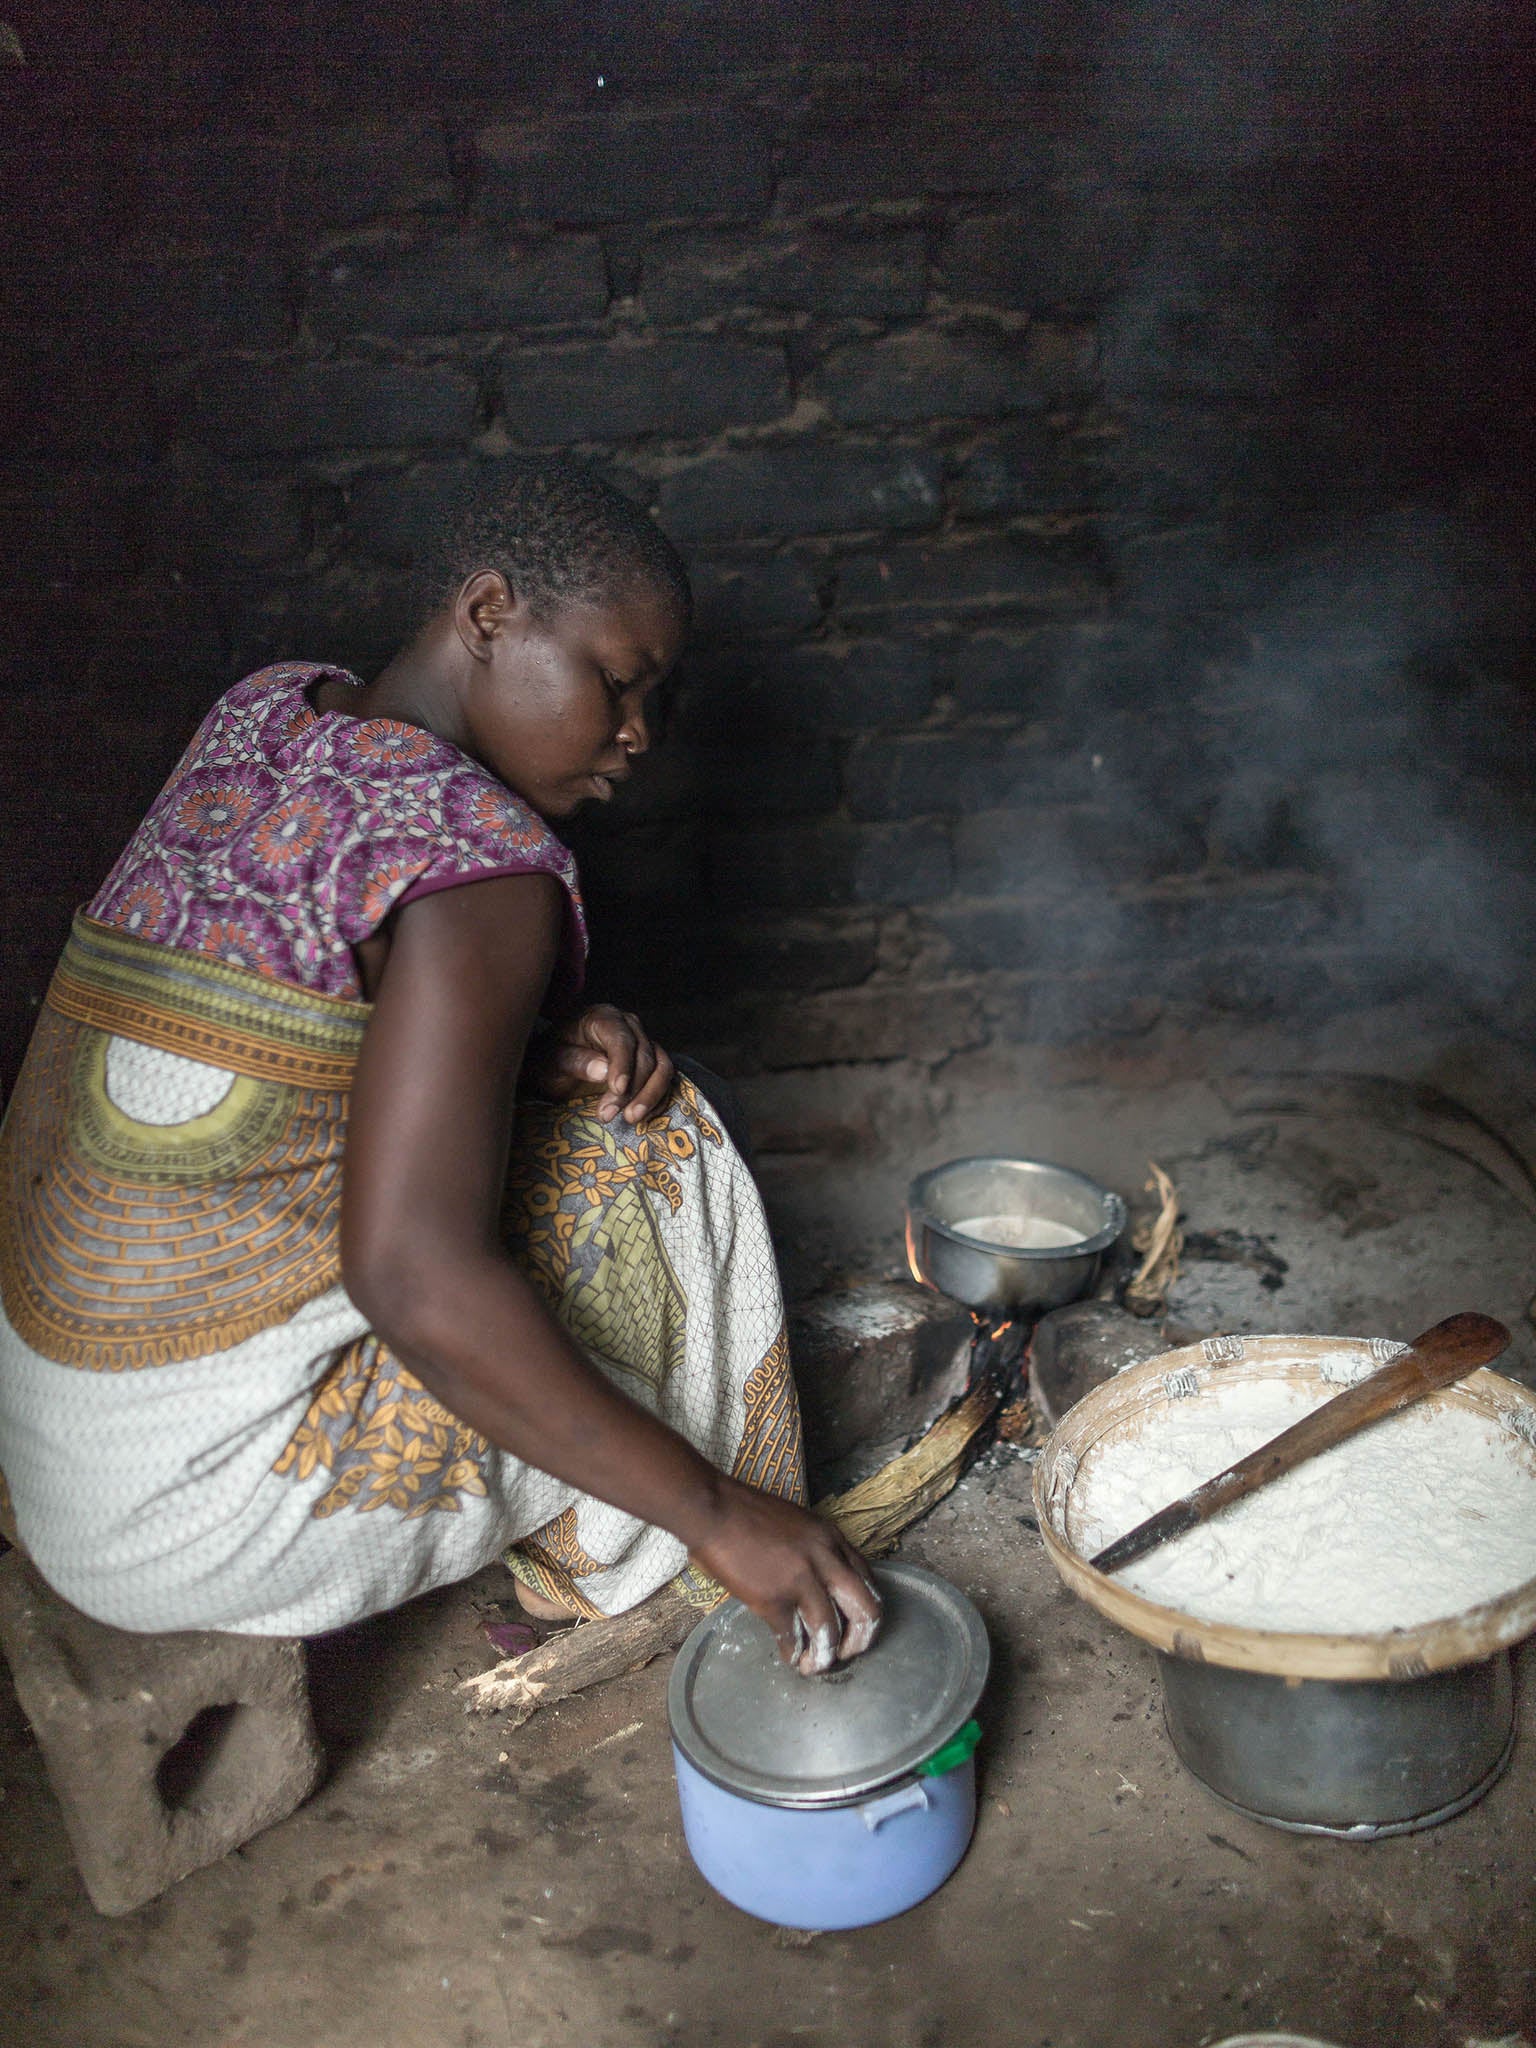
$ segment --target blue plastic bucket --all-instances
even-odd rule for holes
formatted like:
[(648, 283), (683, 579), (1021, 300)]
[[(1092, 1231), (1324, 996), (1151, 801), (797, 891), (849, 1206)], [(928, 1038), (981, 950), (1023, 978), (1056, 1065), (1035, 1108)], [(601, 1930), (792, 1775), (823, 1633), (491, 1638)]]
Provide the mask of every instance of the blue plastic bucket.
[(693, 1860), (706, 1880), (732, 1904), (773, 1924), (825, 1932), (868, 1925), (903, 1912), (938, 1890), (963, 1859), (975, 1822), (975, 1770), (972, 1755), (937, 1775), (911, 1774), (847, 1804), (816, 1808), (773, 1805), (720, 1787), (697, 1770), (674, 1744), (674, 1757), (685, 1838)]

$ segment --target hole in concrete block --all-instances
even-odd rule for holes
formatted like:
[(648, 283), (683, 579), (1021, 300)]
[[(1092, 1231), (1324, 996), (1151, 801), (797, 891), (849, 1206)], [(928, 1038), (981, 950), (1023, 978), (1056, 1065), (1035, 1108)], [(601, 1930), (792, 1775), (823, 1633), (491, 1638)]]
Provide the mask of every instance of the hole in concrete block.
[(195, 1715), (175, 1744), (162, 1756), (155, 1772), (155, 1786), (166, 1807), (173, 1811), (199, 1804), (219, 1774), (219, 1765), (226, 1757), (235, 1726), (246, 1710), (234, 1702), (205, 1707)]

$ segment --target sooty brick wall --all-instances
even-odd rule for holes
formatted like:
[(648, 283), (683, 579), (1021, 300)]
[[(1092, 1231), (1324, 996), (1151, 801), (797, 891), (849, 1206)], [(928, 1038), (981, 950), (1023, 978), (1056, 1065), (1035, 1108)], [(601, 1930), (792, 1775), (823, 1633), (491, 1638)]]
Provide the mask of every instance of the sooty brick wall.
[(9, 1065), (64, 931), (212, 696), (241, 671), (286, 654), (377, 666), (411, 625), (403, 574), (474, 472), (526, 447), (572, 450), (652, 508), (692, 558), (699, 630), (665, 704), (666, 743), (621, 802), (579, 831), (600, 933), (595, 980), (738, 1064), (935, 1056), (997, 1036), (1061, 1038), (1242, 1009), (1290, 1014), (1412, 990), (1451, 967), (1477, 1000), (1510, 1001), (1529, 936), (1528, 425), (1516, 401), (1528, 331), (1522, 9), (1143, 0), (1115, 11), (1014, 0), (800, 9), (745, 0), (415, 6), (26, 8), (11, 0), (28, 62), (0, 73), (5, 421), (0, 477), (5, 721), (3, 951)]

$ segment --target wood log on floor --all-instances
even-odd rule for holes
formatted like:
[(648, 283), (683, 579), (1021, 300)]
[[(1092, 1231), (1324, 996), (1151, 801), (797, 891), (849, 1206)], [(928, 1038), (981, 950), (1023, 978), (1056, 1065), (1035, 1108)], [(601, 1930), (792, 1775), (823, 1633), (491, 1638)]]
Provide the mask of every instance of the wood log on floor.
[[(469, 1713), (506, 1712), (516, 1728), (540, 1708), (642, 1667), (659, 1655), (678, 1648), (706, 1609), (692, 1603), (670, 1584), (624, 1615), (579, 1623), (519, 1657), (507, 1660), (459, 1684)], [(911, 1448), (846, 1493), (817, 1504), (866, 1555), (877, 1556), (892, 1548), (903, 1532), (942, 1499), (957, 1482), (1001, 1404), (1002, 1391), (990, 1374), (979, 1381)]]
[(597, 1621), (582, 1621), (519, 1657), (505, 1660), (490, 1670), (460, 1682), (459, 1691), (466, 1695), (466, 1711), (478, 1713), (506, 1711), (516, 1728), (542, 1706), (552, 1704), (599, 1683), (640, 1668), (664, 1652), (679, 1647), (703, 1611), (669, 1584), (627, 1613)]

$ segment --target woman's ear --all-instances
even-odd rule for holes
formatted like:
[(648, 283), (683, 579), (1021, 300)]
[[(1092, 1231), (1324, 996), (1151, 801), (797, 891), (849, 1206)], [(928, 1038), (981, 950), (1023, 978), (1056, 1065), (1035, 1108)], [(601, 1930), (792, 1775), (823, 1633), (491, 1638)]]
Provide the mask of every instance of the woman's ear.
[(523, 608), (500, 571), (487, 569), (474, 572), (460, 587), (453, 609), (454, 626), (459, 640), (473, 660), (484, 662), (491, 660), (495, 640)]

